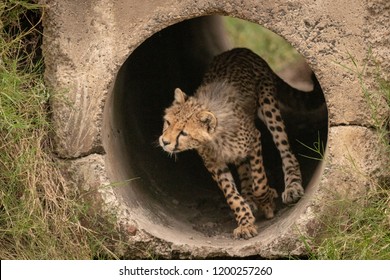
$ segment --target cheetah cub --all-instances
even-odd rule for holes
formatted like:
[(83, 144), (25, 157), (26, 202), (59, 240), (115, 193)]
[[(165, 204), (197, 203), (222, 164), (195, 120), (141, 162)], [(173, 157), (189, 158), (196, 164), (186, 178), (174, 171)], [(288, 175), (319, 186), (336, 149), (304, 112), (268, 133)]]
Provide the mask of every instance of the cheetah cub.
[[(165, 110), (163, 130), (162, 134), (159, 138), (159, 145), (168, 153), (172, 154), (192, 149), (196, 150), (203, 160), (206, 167), (222, 191), (231, 209), (234, 213), (238, 226), (233, 233), (235, 238), (250, 238), (258, 235), (252, 209), (259, 209), (266, 218), (273, 218), (275, 206), (274, 199), (278, 196), (276, 190), (268, 186), (262, 155), (261, 136), (259, 130), (255, 126), (256, 115), (263, 121), (271, 133), (275, 144), (281, 154), (284, 175), (285, 189), (282, 195), (282, 199), (285, 204), (291, 204), (297, 202), (304, 194), (299, 163), (291, 150), (276, 98), (278, 88), (277, 84), (280, 80), (269, 67), (265, 61), (248, 49), (233, 49), (215, 57), (205, 75), (202, 83), (193, 96), (189, 96), (179, 89), (175, 90), (173, 104)], [(239, 192), (227, 164), (232, 164), (236, 165), (241, 185), (241, 195)]]

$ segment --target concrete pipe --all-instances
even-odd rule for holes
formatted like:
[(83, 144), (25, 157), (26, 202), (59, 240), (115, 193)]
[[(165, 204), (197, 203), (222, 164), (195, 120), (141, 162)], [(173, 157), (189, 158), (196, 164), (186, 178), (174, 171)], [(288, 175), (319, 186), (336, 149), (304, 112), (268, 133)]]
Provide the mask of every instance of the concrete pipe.
[[(150, 1), (48, 1), (44, 21), (44, 52), (47, 82), (60, 96), (52, 99), (55, 151), (66, 164), (70, 180), (84, 190), (94, 190), (99, 207), (114, 214), (128, 245), (121, 249), (124, 258), (145, 258), (151, 252), (162, 257), (173, 258), (246, 257), (276, 258), (307, 254), (301, 236), (314, 236), (317, 231), (318, 220), (327, 196), (325, 190), (352, 192), (361, 192), (366, 186), (363, 178), (355, 176), (342, 167), (348, 165), (347, 154), (366, 172), (373, 172), (381, 167), (372, 151), (377, 139), (371, 129), (370, 114), (358, 82), (335, 62), (346, 63), (350, 52), (361, 60), (367, 52), (366, 38), (382, 42), (380, 38), (368, 36), (366, 19), (374, 13), (365, 1), (360, 0), (351, 8), (348, 2), (276, 1), (215, 1)], [(329, 115), (325, 106), (319, 122), (311, 123), (309, 117), (304, 120), (302, 128), (292, 121), (289, 125), (289, 136), (310, 146), (320, 140), (327, 148), (325, 161), (317, 161), (300, 156), (306, 194), (294, 207), (285, 207), (279, 204), (277, 216), (268, 222), (258, 218), (259, 235), (249, 240), (233, 240), (231, 234), (235, 224), (223, 197), (196, 154), (188, 152), (171, 159), (157, 147), (157, 139), (161, 131), (163, 110), (172, 102), (174, 88), (178, 87), (192, 93), (199, 84), (205, 69), (213, 56), (229, 48), (221, 18), (222, 15), (236, 17), (263, 25), (287, 39), (305, 58), (318, 77), (325, 96)], [(264, 132), (265, 162), (271, 183), (282, 188), (283, 180), (278, 155)], [(298, 154), (309, 155), (311, 151), (297, 141), (292, 141), (294, 151)], [(387, 48), (384, 42), (378, 54)], [(343, 148), (352, 146), (359, 148), (350, 150)], [(377, 22), (370, 22), (374, 29)]]

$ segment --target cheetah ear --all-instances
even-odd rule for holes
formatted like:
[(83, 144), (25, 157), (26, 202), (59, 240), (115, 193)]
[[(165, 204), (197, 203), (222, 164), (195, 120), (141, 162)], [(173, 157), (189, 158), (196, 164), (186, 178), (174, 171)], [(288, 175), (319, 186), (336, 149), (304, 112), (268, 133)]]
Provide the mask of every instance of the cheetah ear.
[(176, 88), (174, 92), (174, 98), (175, 100), (173, 101), (179, 104), (183, 104), (186, 101), (188, 97), (180, 88)]
[(202, 111), (198, 113), (197, 116), (201, 122), (205, 124), (209, 133), (213, 133), (215, 131), (217, 124), (217, 119), (214, 114), (209, 111)]

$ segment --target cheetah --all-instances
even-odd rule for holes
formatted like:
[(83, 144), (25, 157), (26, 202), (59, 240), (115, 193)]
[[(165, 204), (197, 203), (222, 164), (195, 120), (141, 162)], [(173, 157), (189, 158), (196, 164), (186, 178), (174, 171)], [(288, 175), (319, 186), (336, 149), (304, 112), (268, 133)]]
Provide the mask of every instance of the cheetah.
[[(229, 206), (233, 212), (238, 226), (233, 232), (234, 238), (250, 239), (258, 234), (253, 211), (258, 210), (268, 219), (274, 218), (275, 200), (278, 196), (275, 189), (269, 186), (263, 163), (261, 140), (261, 134), (255, 125), (256, 115), (266, 125), (281, 156), (284, 176), (285, 188), (282, 194), (282, 201), (286, 204), (295, 204), (304, 194), (300, 167), (296, 157), (291, 150), (284, 123), (279, 107), (277, 98), (279, 89), (286, 90), (286, 84), (274, 73), (263, 59), (248, 49), (242, 48), (236, 48), (218, 55), (214, 58), (204, 76), (201, 84), (192, 97), (188, 95), (177, 87), (174, 92), (174, 100), (171, 106), (165, 109), (163, 129), (162, 134), (159, 138), (159, 144), (166, 153), (174, 154), (187, 150), (195, 149), (203, 160), (205, 166), (223, 193)], [(240, 182), (241, 192), (239, 192), (229, 166), (235, 164)]]

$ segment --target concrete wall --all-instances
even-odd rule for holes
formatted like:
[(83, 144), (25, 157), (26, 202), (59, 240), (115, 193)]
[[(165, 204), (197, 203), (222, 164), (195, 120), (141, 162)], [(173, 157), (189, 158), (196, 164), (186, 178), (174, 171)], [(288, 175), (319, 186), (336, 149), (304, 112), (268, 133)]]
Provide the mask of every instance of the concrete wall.
[[(370, 112), (357, 78), (339, 64), (352, 66), (350, 56), (363, 65), (370, 46), (383, 68), (385, 77), (389, 72), (389, 38), (387, 29), (389, 6), (388, 1), (293, 1), (204, 1), (181, 1), (163, 0), (157, 1), (107, 0), (75, 1), (46, 0), (41, 2), (47, 5), (44, 21), (44, 53), (47, 83), (58, 93), (52, 99), (55, 152), (68, 166), (73, 181), (82, 188), (96, 191), (99, 200), (103, 201), (103, 208), (114, 211), (121, 229), (132, 246), (122, 248), (125, 257), (146, 257), (148, 250), (165, 257), (259, 256), (273, 258), (305, 254), (305, 248), (300, 239), (301, 234), (314, 235), (318, 226), (317, 217), (321, 213), (328, 190), (350, 193), (363, 193), (368, 184), (365, 177), (356, 175), (356, 171), (349, 168), (352, 159), (362, 173), (375, 174), (382, 164), (374, 152), (377, 141), (371, 122)], [(173, 89), (179, 86), (189, 91), (195, 89), (207, 64), (213, 56), (229, 47), (218, 15), (228, 15), (261, 24), (285, 38), (303, 55), (318, 78), (326, 98), (329, 115), (329, 128), (320, 130), (328, 133), (327, 157), (320, 166), (315, 162), (306, 179), (306, 196), (294, 207), (282, 209), (271, 222), (259, 222), (259, 236), (249, 240), (232, 240), (228, 233), (232, 226), (228, 210), (223, 207), (223, 200), (196, 156), (189, 153), (180, 157), (178, 164), (168, 158), (154, 145), (161, 128), (161, 116), (164, 108), (171, 102)], [(149, 248), (141, 251), (133, 248)]]

